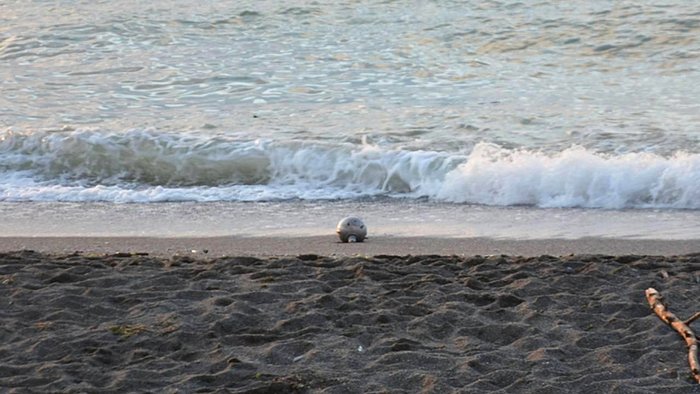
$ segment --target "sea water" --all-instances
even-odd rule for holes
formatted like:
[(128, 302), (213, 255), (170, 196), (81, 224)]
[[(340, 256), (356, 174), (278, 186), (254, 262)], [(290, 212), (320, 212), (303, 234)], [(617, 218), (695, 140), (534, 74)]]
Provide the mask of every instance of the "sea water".
[(695, 1), (545, 2), (493, 1), (236, 1), (63, 1), (0, 1), (0, 235), (281, 235), (332, 233), (336, 221), (348, 214), (363, 216), (369, 227), (387, 234), (410, 235), (574, 238), (584, 236), (691, 239), (700, 238), (700, 15)]

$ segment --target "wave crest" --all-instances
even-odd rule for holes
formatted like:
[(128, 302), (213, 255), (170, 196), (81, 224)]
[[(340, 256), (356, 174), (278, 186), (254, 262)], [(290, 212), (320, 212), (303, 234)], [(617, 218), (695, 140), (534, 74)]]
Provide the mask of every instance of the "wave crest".
[(448, 174), (442, 187), (435, 197), (444, 201), (499, 205), (533, 205), (544, 207), (646, 208), (700, 208), (700, 155), (679, 152), (668, 158), (649, 153), (630, 153), (618, 155), (608, 155), (595, 153), (577, 146), (554, 154), (521, 150), (507, 150), (491, 144), (478, 144), (467, 161)]
[(556, 152), (508, 149), (493, 144), (479, 143), (468, 154), (447, 152), (388, 149), (364, 143), (334, 143), (257, 140), (240, 140), (232, 137), (138, 131), (107, 133), (83, 130), (67, 132), (0, 133), (0, 201), (98, 201), (143, 202), (192, 200), (197, 201), (254, 201), (280, 199), (339, 199), (375, 196), (406, 198), (427, 198), (444, 202), (495, 205), (530, 205), (544, 207), (650, 208), (700, 209), (700, 155), (681, 152), (666, 157), (650, 153), (603, 154), (576, 147)]

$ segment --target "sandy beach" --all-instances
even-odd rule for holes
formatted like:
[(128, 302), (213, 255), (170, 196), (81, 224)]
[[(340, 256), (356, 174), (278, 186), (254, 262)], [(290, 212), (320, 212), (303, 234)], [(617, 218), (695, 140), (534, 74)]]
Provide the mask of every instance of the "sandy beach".
[[(248, 257), (221, 257), (215, 240), (81, 239), (1, 239), (0, 260), (0, 392), (228, 392), (265, 393), (294, 392), (357, 393), (377, 392), (628, 393), (699, 393), (700, 386), (691, 382), (685, 345), (679, 336), (649, 310), (643, 290), (653, 286), (665, 296), (672, 311), (684, 318), (700, 310), (697, 293), (700, 283), (700, 254), (653, 256), (611, 253), (598, 243), (598, 254), (548, 255), (582, 251), (569, 246), (538, 254), (542, 249), (509, 249), (502, 243), (499, 250), (531, 257), (481, 256), (488, 248), (445, 249), (436, 255), (427, 245), (420, 256), (408, 249), (379, 254), (379, 241), (355, 245), (305, 246), (303, 254), (293, 247), (298, 240), (277, 240), (264, 251), (237, 246)], [(7, 251), (20, 245), (42, 251)], [(674, 245), (662, 242), (654, 245), (644, 241), (651, 249)], [(445, 246), (430, 240), (421, 240), (437, 249)], [(359, 247), (354, 257), (347, 247)]]
[(629, 254), (648, 255), (677, 255), (700, 253), (700, 243), (697, 239), (681, 240), (659, 240), (587, 237), (576, 239), (542, 239), (530, 240), (500, 239), (484, 237), (466, 238), (431, 237), (371, 236), (365, 243), (341, 244), (335, 235), (294, 237), (284, 236), (252, 237), (114, 237), (67, 237), (63, 236), (19, 237), (0, 237), (0, 252), (28, 250), (50, 253), (72, 253), (76, 252), (106, 254), (123, 253), (147, 253), (151, 256), (168, 257), (176, 255), (206, 258), (228, 256), (252, 256), (263, 257), (296, 256), (302, 254), (345, 257), (350, 256), (372, 256), (381, 254), (404, 255), (454, 255), (463, 256), (504, 254), (530, 257), (543, 255), (596, 254), (619, 255)]

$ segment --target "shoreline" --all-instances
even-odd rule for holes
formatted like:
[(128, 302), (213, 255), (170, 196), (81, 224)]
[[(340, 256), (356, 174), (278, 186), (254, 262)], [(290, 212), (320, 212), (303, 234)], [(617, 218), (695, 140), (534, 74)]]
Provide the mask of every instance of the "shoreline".
[(647, 240), (604, 238), (554, 239), (523, 240), (484, 238), (397, 237), (385, 236), (371, 237), (364, 243), (346, 244), (340, 243), (334, 235), (322, 236), (290, 237), (163, 237), (0, 237), (0, 252), (30, 250), (44, 253), (61, 254), (78, 252), (92, 254), (139, 253), (162, 257), (184, 255), (200, 258), (213, 258), (225, 256), (254, 256), (259, 257), (292, 256), (307, 254), (338, 257), (386, 255), (455, 255), (459, 256), (492, 255), (534, 256), (547, 255), (562, 256), (575, 254), (624, 255), (662, 255), (667, 256), (700, 253), (700, 242), (696, 240)]

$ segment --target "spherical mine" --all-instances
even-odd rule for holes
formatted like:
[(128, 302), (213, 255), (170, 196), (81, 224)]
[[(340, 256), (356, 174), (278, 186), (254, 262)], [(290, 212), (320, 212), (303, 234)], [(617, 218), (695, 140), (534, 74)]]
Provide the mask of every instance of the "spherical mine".
[(360, 218), (354, 217), (346, 217), (339, 222), (337, 226), (336, 231), (341, 241), (345, 243), (351, 242), (363, 242), (367, 234), (367, 227)]

